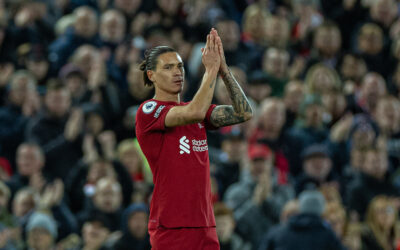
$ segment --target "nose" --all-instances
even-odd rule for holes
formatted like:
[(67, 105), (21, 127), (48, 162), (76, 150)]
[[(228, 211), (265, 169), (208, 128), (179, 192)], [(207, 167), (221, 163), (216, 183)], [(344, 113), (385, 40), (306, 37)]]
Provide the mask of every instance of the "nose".
[(174, 71), (173, 72), (175, 76), (182, 76), (183, 74), (183, 68), (182, 68), (178, 66), (179, 67), (174, 67)]

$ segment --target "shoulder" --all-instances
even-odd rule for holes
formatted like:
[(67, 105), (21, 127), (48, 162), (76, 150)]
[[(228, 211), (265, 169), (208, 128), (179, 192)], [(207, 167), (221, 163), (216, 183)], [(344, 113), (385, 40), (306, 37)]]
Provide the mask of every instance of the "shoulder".
[(172, 105), (168, 105), (162, 102), (157, 101), (153, 99), (150, 99), (150, 100), (143, 102), (139, 107), (137, 111), (136, 118), (143, 118), (143, 119), (152, 117), (154, 118), (158, 118), (157, 113), (159, 116), (159, 114), (166, 106), (170, 106)]
[(146, 101), (141, 104), (139, 108), (138, 113), (149, 114), (153, 112), (154, 110), (159, 104), (157, 101), (151, 99), (151, 100)]
[(171, 103), (159, 101), (153, 99), (149, 99), (151, 100), (146, 101), (140, 105), (136, 113), (135, 122), (136, 120), (136, 128), (141, 131), (144, 129), (146, 130), (163, 129), (164, 124), (163, 120), (170, 109), (175, 105)]

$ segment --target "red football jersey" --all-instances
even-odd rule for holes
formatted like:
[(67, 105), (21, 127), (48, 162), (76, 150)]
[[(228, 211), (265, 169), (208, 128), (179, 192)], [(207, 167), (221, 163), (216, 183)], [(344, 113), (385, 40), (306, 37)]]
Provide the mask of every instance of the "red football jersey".
[(136, 135), (141, 148), (147, 159), (151, 168), (153, 175), (154, 189), (150, 209), (149, 228), (154, 229), (160, 226), (167, 228), (192, 227), (207, 227), (216, 226), (212, 207), (212, 200), (208, 148), (206, 130), (213, 128), (209, 120), (215, 105), (211, 105), (203, 122), (169, 128), (165, 127), (165, 117), (169, 110), (175, 106), (187, 105), (189, 103), (180, 103), (160, 101), (152, 99), (145, 102), (139, 107), (136, 117)]

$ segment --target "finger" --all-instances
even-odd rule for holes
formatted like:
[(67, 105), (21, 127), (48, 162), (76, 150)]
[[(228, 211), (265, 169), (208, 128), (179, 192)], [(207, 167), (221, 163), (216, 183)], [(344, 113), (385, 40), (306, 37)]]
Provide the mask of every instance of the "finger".
[(222, 42), (220, 38), (221, 37), (217, 37), (217, 41), (218, 51), (221, 56), (223, 55), (223, 51)]
[(212, 50), (215, 50), (215, 36), (213, 32), (211, 35), (210, 49)]
[(214, 28), (213, 27), (211, 31), (216, 37), (218, 35), (217, 32), (218, 31)]
[(205, 49), (208, 49), (210, 45), (210, 42), (211, 36), (209, 33), (207, 36), (206, 46), (205, 44)]

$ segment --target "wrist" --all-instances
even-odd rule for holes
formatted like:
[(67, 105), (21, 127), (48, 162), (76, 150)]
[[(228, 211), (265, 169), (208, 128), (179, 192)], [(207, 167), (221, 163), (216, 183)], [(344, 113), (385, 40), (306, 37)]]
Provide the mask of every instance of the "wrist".
[(205, 75), (216, 76), (218, 73), (219, 69), (217, 68), (206, 68), (205, 73)]
[(219, 69), (220, 73), (225, 73), (226, 74), (230, 72), (229, 69), (228, 65), (225, 63), (221, 63), (220, 70)]

